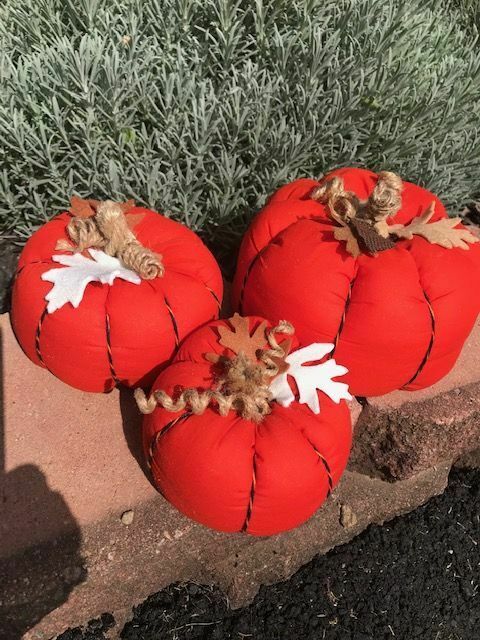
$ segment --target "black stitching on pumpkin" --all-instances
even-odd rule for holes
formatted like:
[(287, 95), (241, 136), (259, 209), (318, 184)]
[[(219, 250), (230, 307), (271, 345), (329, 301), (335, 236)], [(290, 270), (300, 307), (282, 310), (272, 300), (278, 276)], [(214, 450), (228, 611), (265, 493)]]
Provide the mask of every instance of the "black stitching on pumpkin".
[(325, 469), (327, 475), (329, 488), (327, 495), (329, 498), (333, 489), (333, 480), (331, 472), (331, 468), (326, 459), (319, 451), (310, 439), (304, 434), (304, 436), (308, 443), (312, 448), (314, 452), (322, 463)]
[(158, 431), (152, 439), (151, 439), (148, 452), (147, 463), (148, 468), (151, 469), (152, 461), (154, 456), (155, 448), (157, 444), (161, 431)]
[(243, 307), (246, 284), (251, 272), (257, 261), (269, 247), (275, 243), (280, 235), (303, 219), (314, 220), (311, 218), (299, 218), (280, 231), (277, 235), (270, 239), (268, 243), (259, 251), (253, 259), (250, 264), (247, 268), (243, 281), (242, 286), (240, 293), (239, 300), (239, 313), (244, 316), (244, 311)]
[(239, 299), (239, 311), (241, 315), (244, 315), (244, 307), (243, 309), (246, 284), (251, 272), (256, 263), (259, 258), (269, 246), (273, 243), (273, 239), (261, 250), (257, 254), (251, 262), (246, 271), (243, 281)]
[(219, 312), (221, 309), (221, 303), (214, 291), (209, 287), (206, 284), (205, 286), (206, 288), (210, 293), (214, 299), (218, 307)]
[(334, 341), (334, 348), (329, 357), (333, 357), (339, 342), (340, 335), (344, 327), (347, 312), (350, 304), (354, 282), (354, 279), (352, 279), (349, 284), (349, 288), (345, 302), (344, 308), (340, 322)]
[(424, 368), (428, 361), (434, 344), (436, 328), (436, 324), (434, 312), (430, 301), (425, 291), (423, 290), (424, 297), (428, 306), (430, 315), (431, 323), (431, 334), (429, 344), (425, 355), (415, 373), (412, 377), (402, 388), (404, 388), (413, 383), (420, 374)]
[(154, 456), (156, 445), (158, 444), (158, 440), (174, 427), (176, 425), (183, 422), (187, 419), (192, 415), (190, 412), (185, 412), (185, 413), (173, 419), (165, 425), (165, 427), (157, 432), (151, 440), (149, 447), (148, 453), (147, 464), (148, 468), (151, 469), (151, 464)]
[(14, 280), (18, 278), (18, 277), (26, 267), (31, 265), (38, 264), (49, 264), (53, 265), (56, 263), (52, 260), (50, 259), (45, 260), (43, 259), (41, 260), (37, 260), (29, 262), (25, 264), (18, 268), (14, 274), (13, 279)]
[(113, 360), (113, 356), (111, 342), (111, 335), (110, 318), (108, 313), (106, 313), (106, 333), (107, 355), (108, 361), (111, 375), (115, 385), (116, 386), (120, 385), (121, 383), (116, 373), (114, 366)]
[(17, 279), (18, 277), (25, 268), (28, 265), (24, 264), (26, 265), (23, 265), (16, 270), (13, 277), (13, 280)]
[(328, 498), (330, 496), (333, 489), (333, 482), (330, 468), (328, 463), (326, 459), (315, 449), (315, 452), (319, 457), (325, 468), (328, 478), (329, 489), (327, 495)]
[(47, 307), (45, 307), (40, 317), (39, 321), (37, 325), (35, 336), (35, 347), (36, 353), (42, 365), (47, 368), (42, 356), (40, 346), (40, 338), (42, 326), (45, 318), (47, 314)]
[(171, 307), (165, 295), (164, 297), (164, 301), (168, 311), (172, 324), (174, 332), (175, 338), (175, 343), (176, 347), (178, 347), (180, 343), (179, 335), (178, 330), (178, 326), (174, 315)]
[(252, 467), (252, 482), (250, 492), (249, 502), (245, 519), (244, 523), (241, 530), (243, 532), (247, 532), (253, 509), (253, 505), (255, 496), (256, 482), (256, 456), (255, 452), (253, 456)]
[(321, 461), (324, 466), (326, 473), (327, 473), (329, 489), (327, 495), (328, 498), (330, 496), (333, 489), (333, 481), (330, 467), (325, 457), (317, 450), (315, 446), (311, 443), (314, 451)]

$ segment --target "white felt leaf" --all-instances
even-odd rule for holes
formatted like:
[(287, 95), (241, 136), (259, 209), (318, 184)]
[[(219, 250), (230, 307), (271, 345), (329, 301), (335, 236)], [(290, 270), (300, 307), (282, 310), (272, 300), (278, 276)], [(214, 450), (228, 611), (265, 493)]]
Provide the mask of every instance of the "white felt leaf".
[(299, 403), (307, 404), (314, 414), (320, 414), (320, 405), (317, 390), (322, 391), (337, 404), (343, 399), (349, 400), (353, 398), (348, 391), (348, 385), (332, 379), (345, 374), (349, 371), (343, 366), (337, 364), (333, 358), (316, 365), (302, 366), (308, 363), (318, 361), (333, 350), (334, 345), (330, 343), (313, 343), (288, 355), (285, 360), (289, 365), (288, 370), (275, 378), (270, 385), (270, 390), (275, 400), (283, 406), (288, 407), (293, 402), (295, 398), (288, 382), (288, 376), (292, 376), (295, 380), (299, 394)]
[(134, 284), (140, 284), (141, 279), (138, 274), (124, 267), (122, 263), (117, 258), (109, 256), (101, 250), (89, 249), (89, 253), (93, 259), (89, 259), (79, 253), (71, 255), (60, 254), (52, 256), (52, 260), (66, 266), (62, 269), (58, 268), (52, 269), (42, 274), (42, 280), (50, 282), (54, 285), (47, 294), (45, 298), (48, 303), (47, 308), (48, 313), (53, 313), (69, 301), (76, 309), (82, 300), (87, 284), (94, 281), (112, 285), (115, 278), (120, 278)]

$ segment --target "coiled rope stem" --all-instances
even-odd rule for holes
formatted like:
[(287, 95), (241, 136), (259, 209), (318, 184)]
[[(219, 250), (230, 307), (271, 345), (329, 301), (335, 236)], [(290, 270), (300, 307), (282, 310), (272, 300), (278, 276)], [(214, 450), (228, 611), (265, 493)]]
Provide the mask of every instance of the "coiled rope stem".
[(342, 178), (336, 176), (323, 182), (313, 191), (311, 198), (328, 206), (331, 217), (344, 227), (354, 218), (372, 221), (373, 226), (380, 235), (386, 239), (389, 235), (386, 219), (393, 216), (399, 211), (402, 203), (401, 194), (403, 187), (402, 179), (394, 173), (387, 171), (383, 171), (378, 174), (378, 180), (372, 193), (366, 201), (361, 201), (355, 193), (345, 190)]
[(278, 325), (266, 332), (266, 337), (269, 347), (258, 354), (258, 362), (254, 363), (241, 352), (232, 358), (221, 358), (219, 362), (223, 369), (217, 381), (217, 389), (210, 389), (203, 391), (193, 388), (184, 389), (176, 399), (162, 390), (154, 390), (148, 398), (142, 389), (136, 389), (134, 394), (139, 410), (144, 414), (151, 414), (158, 406), (172, 412), (188, 411), (196, 415), (202, 415), (209, 405), (216, 405), (221, 416), (225, 416), (233, 409), (243, 418), (258, 423), (271, 412), (271, 393), (269, 389), (270, 382), (279, 372), (279, 361), (287, 355), (285, 350), (278, 342), (275, 333), (290, 335), (294, 332), (292, 325), (285, 321), (280, 321)]
[(81, 252), (89, 248), (102, 249), (106, 253), (121, 260), (126, 267), (136, 272), (143, 279), (149, 280), (164, 275), (164, 268), (160, 256), (142, 245), (128, 226), (127, 221), (122, 205), (108, 200), (99, 204), (94, 215), (90, 217), (74, 216), (67, 226), (67, 232), (74, 246), (70, 245), (66, 240), (60, 240), (57, 244), (57, 250)]

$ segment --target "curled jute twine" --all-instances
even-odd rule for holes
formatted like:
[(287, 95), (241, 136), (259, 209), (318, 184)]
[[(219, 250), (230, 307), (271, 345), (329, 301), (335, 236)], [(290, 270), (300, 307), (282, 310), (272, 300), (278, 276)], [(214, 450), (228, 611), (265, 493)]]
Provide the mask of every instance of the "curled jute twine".
[(67, 226), (67, 233), (74, 244), (74, 248), (66, 240), (60, 240), (57, 244), (57, 250), (81, 252), (89, 248), (96, 248), (101, 249), (107, 254), (121, 260), (126, 267), (136, 272), (143, 279), (149, 280), (164, 275), (164, 267), (161, 261), (161, 257), (142, 245), (128, 226), (127, 221), (122, 205), (108, 200), (97, 205), (95, 216), (87, 217), (74, 216)]
[(287, 354), (277, 341), (274, 334), (279, 333), (290, 335), (294, 332), (292, 325), (285, 321), (280, 321), (278, 325), (266, 332), (266, 337), (270, 348), (262, 351), (258, 355), (258, 362), (254, 363), (241, 352), (232, 358), (221, 358), (219, 362), (223, 369), (217, 380), (217, 389), (210, 389), (203, 391), (193, 388), (184, 389), (175, 400), (163, 390), (155, 390), (148, 398), (141, 388), (136, 389), (134, 394), (139, 410), (144, 414), (150, 414), (159, 406), (171, 412), (178, 412), (186, 410), (196, 415), (202, 415), (210, 404), (217, 405), (220, 415), (226, 416), (230, 410), (234, 410), (243, 418), (258, 423), (271, 412), (270, 404), (272, 397), (269, 387), (270, 382), (279, 372), (279, 363)]
[(383, 171), (378, 174), (378, 180), (370, 197), (365, 201), (360, 200), (355, 193), (345, 190), (343, 180), (337, 176), (320, 184), (311, 194), (311, 198), (328, 206), (331, 217), (345, 227), (354, 218), (371, 221), (378, 234), (385, 238), (389, 236), (388, 226), (386, 220), (398, 212), (402, 203), (401, 194), (403, 187), (402, 179), (394, 173), (387, 171)]

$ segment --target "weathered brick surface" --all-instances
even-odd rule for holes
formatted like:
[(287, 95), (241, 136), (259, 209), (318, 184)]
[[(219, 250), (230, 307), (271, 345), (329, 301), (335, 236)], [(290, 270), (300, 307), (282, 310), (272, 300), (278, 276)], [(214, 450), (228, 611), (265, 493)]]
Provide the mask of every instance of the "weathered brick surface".
[(395, 392), (382, 397), (368, 399), (356, 427), (354, 447), (349, 467), (393, 480), (404, 479), (444, 461), (452, 463), (463, 455), (478, 448), (480, 441), (480, 323), (477, 323), (465, 346), (461, 356), (454, 368), (443, 380), (429, 388), (418, 392)]
[(421, 471), (446, 461), (452, 463), (461, 456), (477, 448), (480, 440), (480, 384), (475, 383), (422, 402), (410, 402), (389, 411), (370, 405), (365, 406), (356, 428), (356, 437), (349, 468), (361, 470), (393, 480), (405, 479)]

